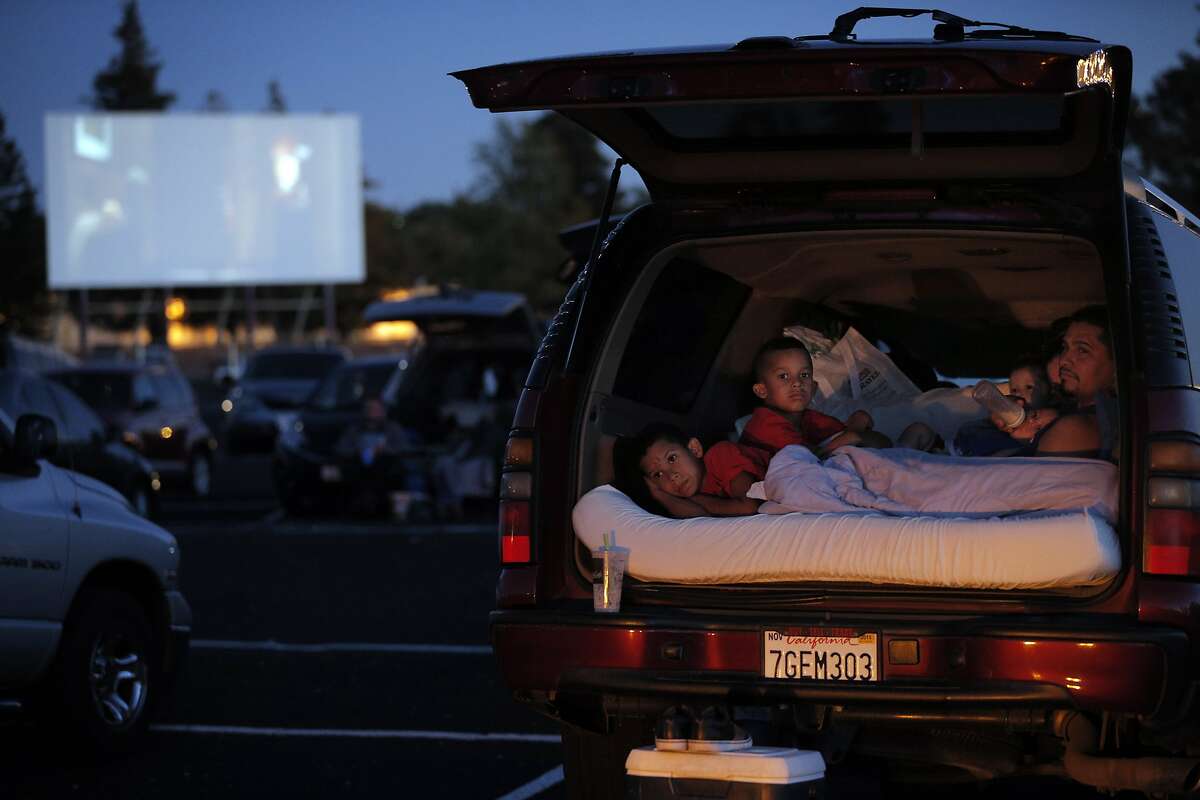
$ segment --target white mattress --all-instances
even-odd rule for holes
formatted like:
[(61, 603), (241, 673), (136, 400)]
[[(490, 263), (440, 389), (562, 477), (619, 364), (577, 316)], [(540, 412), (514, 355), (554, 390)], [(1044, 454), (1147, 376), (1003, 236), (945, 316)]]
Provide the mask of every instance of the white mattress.
[(1068, 588), (1102, 584), (1120, 569), (1120, 546), (1113, 528), (1092, 511), (1048, 511), (982, 519), (947, 517), (895, 517), (872, 512), (763, 514), (729, 518), (668, 519), (646, 512), (616, 488), (605, 484), (584, 494), (573, 511), (575, 533), (590, 550), (600, 546), (605, 532), (615, 531), (618, 544), (630, 548), (628, 574), (639, 580), (688, 584), (720, 584), (805, 581), (856, 582), (963, 588), (1014, 589)]

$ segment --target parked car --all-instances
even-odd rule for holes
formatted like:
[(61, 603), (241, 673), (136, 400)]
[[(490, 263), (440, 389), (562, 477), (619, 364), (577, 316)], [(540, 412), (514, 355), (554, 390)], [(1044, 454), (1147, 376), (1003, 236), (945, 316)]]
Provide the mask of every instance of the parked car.
[(5, 331), (0, 331), (0, 368), (19, 368), (37, 371), (74, 366), (78, 363), (78, 359), (50, 344), (33, 340)]
[(195, 496), (204, 497), (211, 493), (212, 461), (217, 442), (200, 416), (190, 384), (179, 370), (160, 363), (113, 362), (109, 363), (90, 363), (69, 369), (52, 371), (48, 375), (83, 399), (101, 418), (112, 435), (136, 450), (149, 461), (164, 482), (186, 485)]
[(364, 315), (368, 322), (408, 319), (419, 327), (422, 336), (407, 366), (383, 392), (391, 418), (418, 435), (432, 467), (432, 501), (443, 516), (455, 517), (463, 513), (464, 501), (495, 501), (498, 479), (498, 463), (502, 452), (506, 427), (542, 330), (524, 296), (520, 293), (470, 290), (458, 288), (400, 301), (384, 301), (370, 305)]
[(341, 349), (313, 347), (275, 347), (258, 351), (248, 359), (244, 370), (222, 407), (225, 411), (225, 429), (226, 445), (232, 453), (269, 453), (273, 450), (278, 433), (293, 423), (301, 406), (324, 377), (347, 359), (346, 353)]
[(284, 508), (293, 513), (299, 513), (315, 507), (340, 507), (346, 499), (348, 488), (360, 482), (356, 478), (364, 465), (355, 453), (340, 452), (338, 447), (349, 430), (363, 424), (366, 403), (373, 400), (383, 403), (382, 394), (394, 377), (408, 368), (408, 359), (398, 355), (381, 355), (350, 360), (337, 367), (324, 378), (302, 407), (292, 424), (280, 431), (274, 458), (274, 478), (277, 493)]
[(0, 410), (0, 565), (4, 572), (4, 591), (0, 591), (0, 712), (30, 712), (56, 722), (61, 741), (78, 740), (105, 752), (130, 749), (146, 728), (152, 709), (168, 692), (172, 678), (185, 658), (191, 632), (191, 611), (178, 585), (179, 545), (170, 534), (136, 514), (116, 490), (86, 476), (54, 466), (49, 460), (56, 447), (56, 427), (48, 417), (25, 413), (14, 425), (8, 414)]
[(29, 371), (20, 369), (0, 369), (0, 408), (15, 420), (27, 413), (39, 414), (52, 420), (59, 434), (57, 448), (50, 458), (56, 466), (76, 471), (101, 481), (118, 490), (141, 516), (151, 517), (157, 509), (161, 481), (153, 466), (128, 444), (111, 438), (102, 421), (80, 398), (60, 384)]
[[(854, 38), (861, 19), (911, 10), (861, 9), (840, 17), (829, 35), (758, 37), (727, 46), (554, 58), (458, 72), (476, 106), (495, 112), (550, 108), (591, 130), (639, 171), (652, 202), (627, 214), (568, 290), (530, 369), (508, 439), (501, 497), (500, 573), (490, 635), (500, 669), (515, 698), (562, 723), (567, 793), (573, 797), (618, 797), (629, 748), (652, 743), (655, 719), (675, 702), (728, 705), (738, 718), (769, 721), (775, 733), (755, 739), (880, 759), (894, 780), (914, 765), (922, 778), (982, 780), (1006, 775), (1055, 772), (1085, 784), (1166, 793), (1196, 791), (1200, 665), (1200, 358), (1200, 219), (1146, 181), (1123, 171), (1121, 157), (1130, 97), (1131, 55), (1126, 48), (1072, 35), (974, 23), (938, 11), (932, 39), (877, 42)], [(612, 480), (611, 443), (653, 421), (670, 421), (710, 442), (728, 435), (747, 398), (749, 365), (758, 345), (796, 322), (814, 329), (857, 327), (944, 376), (1001, 375), (1047, 336), (1054, 320), (1097, 302), (1106, 306), (1117, 375), (1120, 569), (1099, 586), (1037, 590), (970, 589), (850, 580), (716, 585), (626, 580), (619, 614), (594, 614), (590, 556), (577, 539), (571, 510), (585, 493)], [(772, 631), (825, 632), (875, 644), (880, 670), (867, 682), (772, 671), (763, 637)]]

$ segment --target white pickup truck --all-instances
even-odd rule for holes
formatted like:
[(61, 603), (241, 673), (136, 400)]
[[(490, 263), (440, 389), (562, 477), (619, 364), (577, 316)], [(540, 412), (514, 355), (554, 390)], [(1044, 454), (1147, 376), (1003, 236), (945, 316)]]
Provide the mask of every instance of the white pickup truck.
[(146, 728), (151, 707), (161, 697), (187, 651), (191, 628), (191, 610), (178, 587), (179, 548), (174, 536), (137, 515), (117, 491), (86, 476), (53, 466), (46, 459), (56, 446), (57, 434), (51, 419), (26, 413), (15, 423), (0, 411), (0, 713), (28, 711), (63, 722), (73, 738), (104, 751), (128, 749)]

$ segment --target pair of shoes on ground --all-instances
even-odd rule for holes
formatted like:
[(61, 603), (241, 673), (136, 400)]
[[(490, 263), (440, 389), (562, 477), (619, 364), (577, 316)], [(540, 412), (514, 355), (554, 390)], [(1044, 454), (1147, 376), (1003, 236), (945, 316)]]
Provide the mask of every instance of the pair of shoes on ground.
[(669, 707), (660, 717), (656, 726), (655, 747), (660, 750), (703, 752), (727, 752), (747, 749), (752, 746), (751, 736), (732, 720), (725, 708), (716, 706), (706, 707), (699, 716), (687, 705)]

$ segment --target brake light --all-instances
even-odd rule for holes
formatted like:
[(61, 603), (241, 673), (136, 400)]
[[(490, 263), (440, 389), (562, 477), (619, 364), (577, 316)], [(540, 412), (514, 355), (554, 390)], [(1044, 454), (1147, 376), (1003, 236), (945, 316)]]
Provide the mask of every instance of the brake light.
[(528, 501), (500, 501), (500, 533), (501, 563), (505, 565), (521, 563), (528, 563), (531, 559), (530, 505)]
[(1182, 576), (1200, 578), (1200, 445), (1190, 441), (1164, 441), (1151, 442), (1148, 457), (1149, 472), (1146, 485), (1146, 510), (1143, 561), (1143, 571), (1150, 574)]
[(532, 562), (532, 502), (534, 450), (532, 437), (513, 434), (506, 444), (502, 465), (499, 490), (499, 525), (501, 566), (526, 564)]

